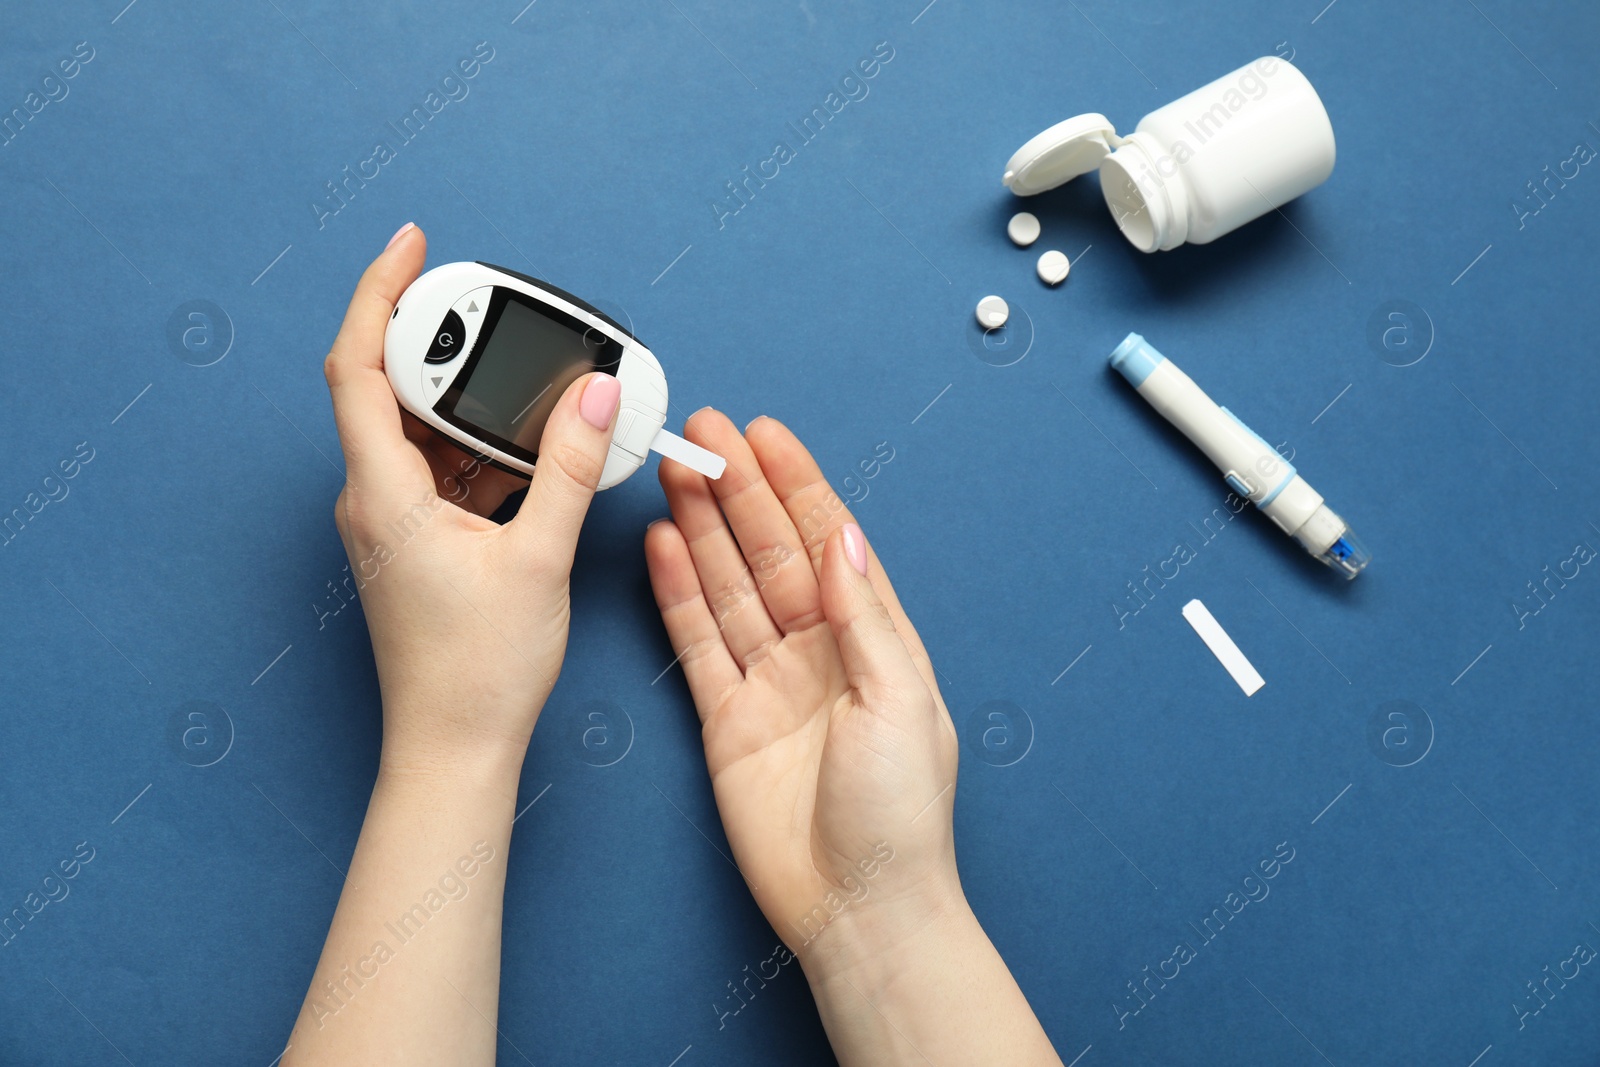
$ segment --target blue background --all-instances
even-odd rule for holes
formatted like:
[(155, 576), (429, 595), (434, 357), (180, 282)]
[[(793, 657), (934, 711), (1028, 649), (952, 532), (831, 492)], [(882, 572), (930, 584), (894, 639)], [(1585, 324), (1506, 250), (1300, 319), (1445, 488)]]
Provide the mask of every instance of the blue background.
[[(95, 56), (0, 152), (0, 259), (8, 316), (0, 513), (22, 506), (82, 441), (94, 457), (0, 552), (6, 772), (0, 786), (0, 910), (9, 912), (85, 840), (95, 858), (0, 953), (0, 1060), (10, 1063), (270, 1063), (282, 1048), (325, 934), (376, 767), (379, 699), (359, 606), (319, 619), (346, 562), (330, 518), (343, 467), (320, 366), (358, 273), (404, 220), (428, 230), (431, 263), (483, 258), (542, 276), (628, 318), (668, 368), (677, 423), (700, 404), (784, 418), (812, 447), (867, 529), (932, 653), (965, 745), (955, 820), (967, 893), (1066, 1062), (1584, 1063), (1600, 1041), (1600, 978), (1584, 969), (1539, 1012), (1526, 984), (1600, 938), (1593, 690), (1600, 579), (1588, 566), (1541, 602), (1526, 587), (1600, 537), (1595, 406), (1600, 173), (1592, 163), (1536, 201), (1526, 186), (1600, 138), (1600, 9), (1562, 2), (1306, 3), (896, 3), (389, 3), (358, 12), (288, 0), (227, 4), (93, 0), (11, 11), (0, 45), (0, 110), (10, 111), (82, 40)], [(727, 861), (686, 690), (649, 597), (640, 534), (664, 508), (653, 466), (598, 500), (578, 552), (571, 651), (526, 763), (506, 907), (501, 1062), (815, 1063), (830, 1056), (801, 975), (790, 966), (735, 1015), (726, 989), (778, 943)], [(1141, 257), (1117, 233), (1091, 178), (1021, 205), (998, 182), (1004, 161), (1031, 134), (1078, 111), (1105, 111), (1126, 133), (1142, 114), (1261, 55), (1293, 56), (1324, 97), (1340, 156), (1324, 188), (1212, 245)], [(1375, 550), (1370, 572), (1344, 587), (1254, 512), (1199, 533), (1225, 494), (1218, 475), (1103, 364), (1127, 331), (1139, 330), (1296, 462)], [(816, 140), (720, 227), (712, 202), (884, 40), (894, 56)], [(494, 51), (469, 88), (321, 227), (312, 205), (481, 41)], [(1294, 860), (1136, 1016), (1128, 990), (1286, 841)], [(1178, 615), (1201, 597), (1268, 680), (1247, 701)], [(971, 308), (991, 291), (1034, 333), (975, 350)], [(1128, 618), (1113, 606), (1183, 540), (1197, 557)], [(194, 299), (219, 308), (187, 349), (168, 340), (169, 320)], [(1040, 214), (1045, 237), (1026, 253), (1004, 239), (1003, 222), (1022, 205)], [(1081, 260), (1059, 290), (1036, 281), (1033, 259), (1050, 246)]]

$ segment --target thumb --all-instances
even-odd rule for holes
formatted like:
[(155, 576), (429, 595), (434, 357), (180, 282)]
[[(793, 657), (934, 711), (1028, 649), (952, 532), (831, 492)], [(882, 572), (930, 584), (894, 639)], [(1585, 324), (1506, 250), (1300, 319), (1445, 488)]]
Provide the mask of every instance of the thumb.
[(582, 524), (604, 468), (621, 391), (620, 381), (611, 375), (599, 372), (586, 375), (568, 387), (553, 409), (544, 428), (530, 488), (514, 519), (507, 525), (537, 558), (569, 571)]
[(876, 698), (889, 698), (927, 688), (895, 626), (891, 615), (867, 574), (870, 564), (866, 542), (859, 526), (850, 522), (837, 529), (825, 544), (822, 569), (821, 596), (824, 613), (835, 635), (848, 683), (870, 701)]

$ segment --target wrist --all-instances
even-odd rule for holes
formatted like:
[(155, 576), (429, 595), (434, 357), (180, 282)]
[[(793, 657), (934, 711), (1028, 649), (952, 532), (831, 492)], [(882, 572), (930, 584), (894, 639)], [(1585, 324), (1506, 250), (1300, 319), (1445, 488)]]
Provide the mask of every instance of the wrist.
[(407, 735), (404, 731), (386, 729), (380, 752), (378, 784), (406, 791), (420, 790), (430, 794), (497, 793), (516, 798), (527, 743), (491, 741), (466, 745), (454, 742)]
[(921, 909), (874, 915), (863, 911), (856, 921), (833, 932), (843, 934), (825, 953), (809, 952), (801, 960), (821, 1018), (842, 1067), (926, 1064), (934, 1058), (941, 1063), (994, 1063), (1062, 1067), (1059, 1059), (1023, 994), (956, 885), (940, 902), (924, 901)]
[(889, 899), (865, 902), (843, 912), (796, 952), (816, 997), (852, 987), (859, 993), (874, 997), (886, 990), (899, 975), (918, 969), (945, 955), (978, 925), (958, 881), (953, 877)]
[(435, 780), (438, 785), (475, 784), (507, 787), (514, 793), (533, 730), (544, 701), (543, 694), (510, 698), (500, 693), (463, 686), (452, 691), (438, 684), (396, 683), (382, 677), (383, 720), (379, 773)]

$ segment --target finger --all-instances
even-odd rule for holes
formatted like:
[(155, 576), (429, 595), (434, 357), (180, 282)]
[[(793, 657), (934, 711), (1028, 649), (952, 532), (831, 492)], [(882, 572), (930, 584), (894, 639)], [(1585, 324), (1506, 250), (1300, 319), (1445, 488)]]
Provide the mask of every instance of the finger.
[(645, 553), (653, 591), (678, 663), (682, 668), (702, 723), (722, 704), (728, 694), (742, 682), (743, 674), (728, 648), (707, 602), (687, 543), (676, 525), (668, 519), (653, 523), (645, 533)]
[[(441, 496), (484, 515), (492, 513), (509, 493), (528, 487), (529, 479), (526, 475), (511, 475), (479, 459), (458, 442), (445, 436), (409, 411), (401, 409), (403, 434), (422, 454), (433, 474)], [(490, 483), (490, 493), (472, 491), (481, 483), (489, 480), (491, 474), (496, 476)], [(485, 510), (480, 504), (493, 504)], [(471, 505), (462, 502), (470, 498)]]
[(730, 652), (745, 671), (764, 658), (783, 636), (768, 614), (755, 583), (707, 480), (696, 472), (672, 460), (663, 460), (658, 473), (675, 521), (689, 549), (706, 600)]
[(455, 442), (442, 436), (408, 412), (402, 412), (402, 420), (407, 437), (419, 448), (432, 473), (440, 496), (469, 512), (485, 517), (493, 514), (511, 493), (527, 488), (530, 482), (526, 475), (512, 474), (494, 467), (470, 454)]
[(849, 522), (830, 535), (824, 550), (821, 597), (828, 622), (833, 629), (849, 685), (878, 706), (894, 706), (896, 699), (926, 688), (926, 683), (916, 667), (890, 613), (868, 575), (871, 568), (866, 542), (859, 526)]
[[(826, 543), (835, 530), (855, 521), (846, 504), (831, 487), (812, 455), (791, 431), (778, 420), (763, 415), (748, 426), (744, 436), (761, 464), (765, 477), (786, 510), (820, 577)], [(937, 694), (939, 690), (931, 659), (903, 608), (886, 573), (869, 545), (869, 579), (889, 612), (928, 685)]]
[(748, 566), (772, 621), (783, 634), (804, 629), (824, 622), (817, 579), (796, 528), (768, 482), (753, 451), (731, 421), (720, 412), (707, 408), (693, 414), (684, 427), (687, 438), (727, 459), (725, 474), (710, 484)]
[(533, 477), (527, 495), (507, 528), (538, 558), (565, 572), (570, 570), (581, 526), (602, 474), (612, 436), (621, 389), (618, 379), (606, 373), (587, 373), (569, 386), (553, 409), (542, 433)]
[(364, 488), (396, 487), (415, 493), (426, 470), (403, 433), (399, 406), (384, 372), (384, 334), (395, 304), (407, 286), (418, 277), (425, 259), (426, 241), (421, 231), (409, 223), (364, 273), (357, 286), (339, 333), (323, 363), (350, 482)]

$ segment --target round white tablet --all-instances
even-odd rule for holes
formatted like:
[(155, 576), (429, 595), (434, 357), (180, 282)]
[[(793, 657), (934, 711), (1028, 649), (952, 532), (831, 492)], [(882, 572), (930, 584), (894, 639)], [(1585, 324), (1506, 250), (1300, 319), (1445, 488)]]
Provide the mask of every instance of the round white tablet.
[(1042, 254), (1037, 263), (1037, 272), (1042, 281), (1050, 285), (1056, 285), (1066, 279), (1070, 270), (1070, 263), (1065, 254), (1057, 250), (1051, 250)]
[(985, 330), (997, 329), (1004, 326), (1009, 317), (1009, 308), (1005, 300), (996, 295), (990, 295), (981, 299), (977, 306), (976, 316), (979, 323)]
[(1013, 242), (1021, 247), (1027, 247), (1037, 240), (1041, 232), (1041, 225), (1036, 216), (1029, 212), (1019, 212), (1010, 219), (1007, 228), (1008, 235)]

